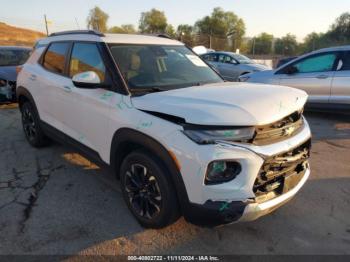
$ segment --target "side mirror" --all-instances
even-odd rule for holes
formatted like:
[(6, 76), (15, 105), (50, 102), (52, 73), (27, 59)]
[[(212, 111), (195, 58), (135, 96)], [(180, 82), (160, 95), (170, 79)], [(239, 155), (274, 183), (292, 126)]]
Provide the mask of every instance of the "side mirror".
[(101, 85), (101, 81), (99, 77), (96, 72), (90, 71), (85, 72), (79, 73), (73, 76), (72, 80), (74, 84), (76, 87), (85, 88), (99, 88)]
[(284, 71), (285, 73), (290, 75), (293, 74), (298, 73), (298, 69), (294, 66), (288, 66)]

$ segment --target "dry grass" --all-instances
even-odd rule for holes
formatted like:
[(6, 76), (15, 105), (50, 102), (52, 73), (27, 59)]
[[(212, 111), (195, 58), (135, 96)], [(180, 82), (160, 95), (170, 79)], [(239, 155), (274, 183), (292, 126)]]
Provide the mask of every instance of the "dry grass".
[(33, 46), (36, 41), (41, 38), (45, 37), (45, 34), (44, 34), (40, 32), (22, 28), (11, 26), (4, 23), (0, 22), (0, 46), (10, 45), (21, 46)]

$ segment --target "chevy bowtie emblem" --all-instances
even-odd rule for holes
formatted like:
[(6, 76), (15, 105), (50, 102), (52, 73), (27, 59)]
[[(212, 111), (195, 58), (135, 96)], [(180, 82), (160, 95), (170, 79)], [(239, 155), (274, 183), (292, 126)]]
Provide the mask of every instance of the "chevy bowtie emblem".
[(295, 127), (291, 126), (292, 127), (289, 127), (283, 130), (284, 134), (285, 135), (289, 136), (290, 135), (295, 131)]

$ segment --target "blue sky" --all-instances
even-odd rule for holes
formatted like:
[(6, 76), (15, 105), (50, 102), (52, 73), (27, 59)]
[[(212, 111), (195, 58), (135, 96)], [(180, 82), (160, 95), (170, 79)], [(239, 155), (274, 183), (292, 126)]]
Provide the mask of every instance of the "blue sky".
[(194, 1), (188, 0), (77, 0), (1, 0), (0, 21), (19, 26), (44, 31), (43, 15), (46, 14), (53, 23), (50, 27), (51, 32), (62, 30), (76, 29), (79, 24), (80, 28), (86, 28), (86, 17), (90, 9), (97, 5), (110, 15), (109, 26), (124, 24), (133, 24), (137, 26), (141, 12), (154, 8), (165, 11), (169, 23), (175, 26), (182, 23), (192, 24), (198, 19), (211, 13), (212, 9), (217, 6), (234, 12), (246, 22), (247, 36), (253, 36), (265, 31), (273, 34), (277, 37), (290, 33), (295, 34), (300, 42), (311, 31), (321, 32), (326, 31), (331, 23), (342, 13), (350, 10), (350, 0), (198, 0)]

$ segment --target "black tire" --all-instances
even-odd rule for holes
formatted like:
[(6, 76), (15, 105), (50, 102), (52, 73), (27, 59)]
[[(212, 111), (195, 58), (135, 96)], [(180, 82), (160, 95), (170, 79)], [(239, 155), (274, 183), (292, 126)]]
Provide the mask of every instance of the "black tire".
[(179, 207), (175, 190), (168, 174), (169, 174), (161, 161), (153, 155), (145, 150), (138, 150), (129, 154), (123, 161), (120, 171), (120, 180), (123, 196), (130, 210), (141, 225), (147, 228), (161, 228), (171, 224), (177, 220), (180, 216)]
[(49, 144), (49, 140), (45, 135), (40, 125), (40, 120), (38, 115), (36, 111), (30, 102), (26, 102), (21, 106), (22, 122), (23, 130), (25, 134), (27, 141), (34, 147), (38, 148), (43, 147)]

